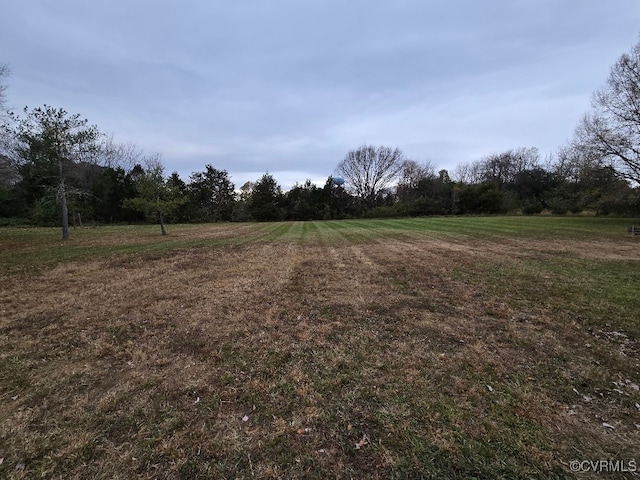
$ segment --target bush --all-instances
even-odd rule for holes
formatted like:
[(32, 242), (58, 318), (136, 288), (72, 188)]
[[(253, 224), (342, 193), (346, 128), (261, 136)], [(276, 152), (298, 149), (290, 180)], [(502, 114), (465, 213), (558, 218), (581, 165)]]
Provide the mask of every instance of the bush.
[(544, 206), (539, 202), (533, 202), (523, 207), (522, 212), (523, 214), (528, 215), (539, 214), (544, 210)]
[(23, 218), (7, 217), (0, 217), (0, 227), (15, 226), (30, 226), (34, 223), (28, 219)]

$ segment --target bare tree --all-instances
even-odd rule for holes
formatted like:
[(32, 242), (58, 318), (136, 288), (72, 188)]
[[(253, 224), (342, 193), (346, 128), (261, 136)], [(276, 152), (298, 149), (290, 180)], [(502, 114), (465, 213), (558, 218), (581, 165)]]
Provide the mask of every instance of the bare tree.
[(547, 170), (551, 172), (559, 179), (572, 183), (576, 183), (583, 177), (584, 173), (599, 168), (606, 166), (598, 152), (597, 152), (587, 144), (582, 144), (575, 140), (570, 144), (559, 148), (553, 162), (548, 163)]
[(5, 92), (7, 87), (2, 82), (3, 77), (9, 76), (9, 69), (7, 65), (0, 65), (0, 153), (3, 157), (1, 171), (3, 176), (5, 176), (5, 171), (12, 162), (9, 162), (8, 151), (13, 140), (5, 125), (4, 124), (7, 117), (5, 109), (6, 107), (5, 100), (6, 96)]
[(465, 162), (457, 165), (454, 171), (453, 176), (455, 181), (464, 183), (469, 184), (475, 184), (481, 182), (480, 168), (480, 162)]
[(471, 184), (486, 182), (493, 182), (499, 187), (514, 181), (518, 174), (526, 170), (532, 169), (540, 166), (540, 157), (538, 149), (534, 147), (522, 148), (511, 149), (498, 154), (492, 154), (474, 162), (458, 165), (454, 173), (456, 180)]
[(378, 146), (364, 145), (355, 150), (351, 150), (339, 164), (336, 170), (338, 174), (344, 178), (355, 194), (363, 200), (366, 205), (373, 206), (380, 192), (397, 179), (404, 163), (403, 153), (397, 148), (393, 149), (385, 146)]
[[(5, 103), (5, 99), (6, 85), (0, 82), (0, 115), (4, 114), (5, 108), (6, 108)], [(0, 65), (0, 79), (9, 75), (10, 71), (8, 65)]]
[(10, 187), (19, 181), (20, 177), (19, 173), (15, 164), (10, 157), (0, 153), (0, 187)]
[(499, 186), (511, 183), (515, 180), (516, 176), (526, 170), (539, 166), (539, 153), (537, 148), (533, 147), (527, 148), (510, 149), (499, 154), (491, 155), (482, 160), (480, 169), (482, 180), (496, 183)]
[(144, 152), (139, 146), (132, 142), (122, 143), (118, 143), (114, 141), (113, 136), (105, 136), (104, 140), (101, 145), (101, 164), (106, 167), (121, 167), (129, 172), (136, 164), (140, 164), (144, 162)]
[(572, 146), (577, 149), (599, 157), (618, 169), (623, 176), (629, 180), (640, 183), (640, 42), (628, 52), (622, 55), (612, 68), (606, 84), (594, 94), (592, 101), (592, 112), (584, 116), (576, 131)]
[(398, 199), (402, 201), (408, 201), (415, 197), (420, 183), (427, 180), (436, 178), (435, 167), (431, 162), (425, 162), (423, 165), (413, 160), (407, 160), (403, 163), (399, 178), (399, 180), (396, 192)]
[(421, 164), (413, 160), (406, 160), (402, 166), (400, 174), (399, 185), (411, 188), (416, 188), (420, 180), (432, 178), (436, 177), (435, 167), (432, 162), (428, 161)]

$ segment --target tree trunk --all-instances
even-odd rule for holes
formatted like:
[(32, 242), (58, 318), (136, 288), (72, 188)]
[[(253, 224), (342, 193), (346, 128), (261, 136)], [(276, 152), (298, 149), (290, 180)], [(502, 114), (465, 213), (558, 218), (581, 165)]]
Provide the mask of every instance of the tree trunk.
[(163, 215), (162, 214), (162, 210), (160, 206), (160, 196), (159, 191), (156, 196), (156, 203), (159, 219), (160, 226), (161, 228), (161, 232), (163, 236), (167, 234), (164, 223)]
[(60, 185), (60, 197), (62, 209), (62, 240), (69, 240), (69, 226), (68, 211), (64, 181), (62, 181)]
[(162, 235), (167, 235), (167, 231), (166, 231), (164, 223), (163, 216), (161, 212), (159, 212), (159, 221)]

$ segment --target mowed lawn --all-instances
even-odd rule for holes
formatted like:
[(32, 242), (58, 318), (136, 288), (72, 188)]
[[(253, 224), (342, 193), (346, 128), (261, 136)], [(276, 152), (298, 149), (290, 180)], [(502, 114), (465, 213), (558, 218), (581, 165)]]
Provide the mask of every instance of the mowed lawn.
[(161, 237), (157, 226), (83, 228), (71, 231), (71, 240), (62, 244), (59, 229), (0, 228), (0, 478), (120, 479), (141, 478), (227, 479), (578, 478), (633, 478), (633, 472), (601, 473), (572, 471), (576, 462), (611, 460), (622, 469), (640, 468), (640, 240), (626, 232), (639, 219), (544, 217), (478, 217), (168, 226), (169, 236)]

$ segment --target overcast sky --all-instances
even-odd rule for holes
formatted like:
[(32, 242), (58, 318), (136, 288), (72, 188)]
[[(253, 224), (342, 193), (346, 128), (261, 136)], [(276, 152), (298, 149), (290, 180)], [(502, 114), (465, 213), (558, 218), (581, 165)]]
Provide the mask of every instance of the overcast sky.
[(176, 170), (184, 180), (207, 164), (228, 171), (237, 187), (270, 171), (285, 189), (308, 178), (323, 183), (348, 151), (366, 143), (400, 148), (407, 157), (453, 171), (458, 164), (515, 147), (538, 147), (544, 157), (569, 140), (580, 117), (588, 110), (592, 93), (605, 82), (612, 64), (640, 40), (640, 2), (636, 0), (244, 0), (229, 1), (93, 0), (4, 0), (0, 17), (0, 64), (9, 64), (7, 104), (18, 109), (46, 104), (80, 114), (119, 142), (134, 142), (148, 152), (160, 152), (168, 174)]

